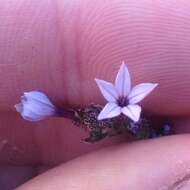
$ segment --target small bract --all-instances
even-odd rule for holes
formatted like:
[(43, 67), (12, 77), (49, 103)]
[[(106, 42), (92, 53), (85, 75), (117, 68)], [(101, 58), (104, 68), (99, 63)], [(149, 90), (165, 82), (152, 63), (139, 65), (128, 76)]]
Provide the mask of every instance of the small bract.
[(119, 70), (115, 80), (115, 84), (113, 85), (112, 83), (104, 81), (105, 80), (95, 79), (95, 80), (101, 92), (104, 97), (108, 102), (102, 110), (98, 116), (98, 120), (106, 119), (108, 118), (112, 118), (120, 115), (121, 113), (125, 115), (135, 122), (139, 121), (141, 111), (141, 107), (136, 103), (138, 103), (148, 95), (158, 84), (152, 83), (142, 83), (137, 85), (132, 88), (131, 87), (131, 80), (129, 72), (127, 67), (125, 63), (123, 62)]
[(23, 118), (30, 121), (39, 121), (44, 119), (49, 116), (53, 116), (56, 114), (56, 110), (55, 106), (51, 103), (47, 96), (43, 93), (38, 91), (32, 91), (28, 92), (25, 92), (23, 96), (21, 97), (21, 101), (20, 103), (15, 105), (16, 110), (20, 113)]

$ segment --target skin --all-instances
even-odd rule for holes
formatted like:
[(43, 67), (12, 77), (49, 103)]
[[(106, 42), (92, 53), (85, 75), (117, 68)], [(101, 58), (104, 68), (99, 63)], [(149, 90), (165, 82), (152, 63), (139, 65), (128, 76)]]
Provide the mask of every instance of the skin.
[(1, 79), (0, 104), (0, 127), (2, 143), (2, 153), (0, 157), (0, 162), (21, 165), (31, 165), (36, 168), (42, 165), (49, 167), (60, 164), (61, 165), (35, 178), (18, 189), (22, 190), (39, 189), (62, 189), (75, 190), (96, 189), (100, 190), (125, 189), (162, 189), (176, 189), (184, 184), (188, 185), (190, 161), (189, 152), (190, 139), (188, 134), (130, 143), (125, 136), (121, 136), (103, 141), (97, 144), (89, 145), (80, 143), (80, 139), (87, 135), (83, 130), (72, 125), (69, 120), (53, 118), (37, 123), (32, 123), (22, 120), (15, 111), (13, 105), (18, 102), (20, 97), (24, 91), (40, 90), (46, 93), (55, 104), (67, 107), (83, 106), (92, 102), (106, 104), (94, 81), (95, 77), (110, 81), (114, 79), (122, 60), (125, 60), (129, 68), (134, 85), (143, 82), (154, 82), (159, 83), (159, 87), (142, 102), (144, 109), (158, 115), (171, 117), (174, 121), (176, 133), (189, 133), (190, 93), (190, 69), (189, 65), (190, 59), (190, 38), (189, 17), (190, 3), (185, 0), (175, 3), (171, 0), (143, 0), (139, 1), (127, 0), (94, 1), (82, 0), (32, 0), (24, 1), (0, 0), (0, 75)]

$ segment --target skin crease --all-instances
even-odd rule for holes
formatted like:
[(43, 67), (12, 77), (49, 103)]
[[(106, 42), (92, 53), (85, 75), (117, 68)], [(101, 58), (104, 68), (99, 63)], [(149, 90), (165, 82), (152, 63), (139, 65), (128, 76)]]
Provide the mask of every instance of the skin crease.
[[(188, 135), (184, 136), (166, 138), (153, 141), (145, 141), (135, 144), (119, 145), (115, 148), (106, 150), (112, 159), (105, 162), (100, 155), (105, 155), (104, 150), (93, 154), (88, 157), (78, 157), (88, 152), (104, 147), (127, 141), (125, 136), (107, 140), (94, 145), (79, 144), (81, 138), (85, 137), (86, 133), (72, 125), (70, 121), (62, 119), (51, 119), (37, 123), (31, 123), (23, 120), (15, 112), (13, 105), (18, 102), (20, 97), (24, 91), (35, 90), (40, 90), (44, 92), (58, 105), (73, 106), (85, 105), (92, 102), (106, 104), (94, 81), (95, 77), (110, 81), (114, 79), (122, 60), (127, 62), (134, 84), (142, 82), (154, 82), (159, 83), (159, 87), (143, 101), (143, 108), (156, 114), (163, 115), (169, 115), (175, 119), (177, 133), (188, 132), (188, 116), (190, 112), (189, 103), (190, 103), (189, 78), (190, 46), (189, 19), (190, 2), (183, 0), (175, 3), (171, 0), (143, 0), (139, 1), (127, 0), (92, 1), (86, 0), (43, 0), (39, 1), (35, 0), (24, 1), (0, 0), (0, 75), (1, 79), (0, 104), (1, 115), (0, 123), (1, 139), (9, 142), (11, 146), (5, 146), (0, 157), (1, 163), (31, 164), (37, 166), (42, 164), (51, 165), (63, 163), (77, 157), (78, 159), (61, 166), (33, 181), (21, 189), (29, 189), (42, 187), (46, 190), (49, 186), (53, 189), (75, 189), (64, 182), (59, 182), (64, 178), (70, 180), (73, 176), (79, 186), (89, 177), (85, 174), (81, 176), (75, 172), (75, 168), (87, 162), (86, 168), (89, 174), (92, 163), (107, 169), (123, 157), (130, 161), (127, 165), (120, 165), (127, 172), (122, 176), (122, 172), (118, 172), (118, 189), (156, 189), (172, 188), (173, 183), (187, 175), (190, 162), (188, 154), (189, 139)], [(99, 173), (95, 169), (95, 180), (91, 183), (77, 189), (84, 189), (92, 185), (90, 189), (106, 189), (106, 186), (118, 171), (117, 164), (110, 173), (110, 178), (105, 177), (102, 181), (97, 177)], [(154, 176), (153, 183), (146, 179), (147, 170)], [(137, 172), (137, 179), (127, 171), (128, 167)], [(52, 177), (59, 171), (52, 183), (47, 180)], [(139, 154), (144, 162), (138, 166)], [(10, 154), (14, 147), (18, 148), (14, 155)], [(147, 147), (149, 154), (143, 154), (143, 150)], [(118, 149), (122, 151), (113, 158)], [(173, 175), (167, 177), (172, 169)], [(126, 155), (121, 153), (126, 151), (130, 154)], [(154, 155), (166, 155), (161, 158)], [(106, 166), (101, 165), (102, 159)], [(120, 163), (126, 163), (122, 159)], [(164, 169), (160, 165), (164, 163)], [(67, 172), (63, 174), (65, 167)], [(147, 167), (146, 163), (151, 163)]]

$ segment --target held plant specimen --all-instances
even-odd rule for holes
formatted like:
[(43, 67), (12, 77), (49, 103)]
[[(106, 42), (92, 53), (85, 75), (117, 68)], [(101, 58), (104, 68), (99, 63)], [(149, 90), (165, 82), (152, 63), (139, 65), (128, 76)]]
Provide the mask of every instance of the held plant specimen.
[(169, 135), (171, 131), (170, 123), (166, 122), (162, 124), (159, 128), (154, 128), (153, 124), (152, 119), (143, 112), (141, 106), (137, 104), (144, 99), (148, 95), (158, 86), (158, 84), (152, 83), (142, 83), (135, 86), (131, 88), (131, 80), (127, 65), (123, 62), (120, 67), (115, 80), (115, 83), (113, 84), (104, 80), (96, 79), (95, 80), (103, 96), (107, 100), (107, 104), (104, 106), (95, 104), (91, 104), (85, 107), (79, 108), (66, 109), (62, 107), (61, 108), (52, 104), (48, 97), (42, 92), (36, 91), (25, 92), (23, 96), (21, 96), (21, 102), (15, 105), (16, 110), (20, 113), (23, 118), (29, 121), (40, 121), (52, 116), (55, 117), (62, 117), (67, 118), (72, 120), (74, 125), (80, 126), (85, 129), (89, 132), (89, 137), (82, 141), (93, 143), (105, 138), (125, 133), (129, 133), (137, 138), (143, 139), (148, 138), (153, 138), (158, 136)]

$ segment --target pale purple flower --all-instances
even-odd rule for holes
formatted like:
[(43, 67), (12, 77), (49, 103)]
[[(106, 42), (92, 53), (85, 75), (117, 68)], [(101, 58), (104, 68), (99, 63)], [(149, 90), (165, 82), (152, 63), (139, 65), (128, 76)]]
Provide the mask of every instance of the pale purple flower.
[(123, 62), (116, 77), (114, 86), (112, 83), (110, 83), (103, 80), (97, 79), (95, 79), (95, 80), (101, 92), (104, 97), (108, 102), (98, 116), (98, 120), (106, 119), (108, 118), (112, 118), (120, 115), (121, 113), (125, 115), (135, 122), (139, 121), (141, 111), (141, 107), (136, 103), (138, 103), (148, 95), (158, 84), (152, 83), (142, 83), (135, 86), (131, 89), (131, 81), (129, 72), (127, 67), (125, 63)]
[(56, 114), (56, 107), (52, 104), (48, 98), (44, 93), (37, 91), (32, 91), (30, 92), (25, 92), (23, 96), (21, 97), (21, 101), (20, 103), (15, 105), (16, 110), (20, 113), (23, 118), (30, 121), (39, 121), (45, 119), (46, 117), (53, 116)]

